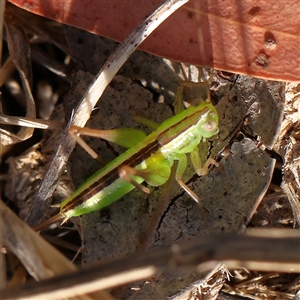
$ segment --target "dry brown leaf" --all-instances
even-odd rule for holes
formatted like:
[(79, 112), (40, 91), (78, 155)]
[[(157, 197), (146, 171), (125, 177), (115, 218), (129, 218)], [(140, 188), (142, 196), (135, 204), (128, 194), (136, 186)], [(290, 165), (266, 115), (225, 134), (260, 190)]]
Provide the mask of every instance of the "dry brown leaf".
[[(1, 203), (0, 215), (2, 234), (2, 243), (19, 258), (27, 270), (36, 280), (40, 280), (48, 278), (73, 271), (74, 271), (78, 268), (59, 252), (59, 251), (49, 244), (14, 214), (9, 209), (5, 204)], [(93, 299), (113, 299), (109, 295), (104, 292), (98, 294), (95, 292)], [(61, 298), (64, 298), (63, 292)]]
[[(5, 25), (7, 37), (8, 46), (12, 60), (20, 75), (25, 94), (25, 99), (23, 100), (26, 105), (26, 117), (31, 118), (36, 118), (36, 112), (35, 103), (33, 98), (31, 89), (32, 85), (32, 74), (30, 54), (30, 49), (29, 42), (25, 33), (20, 27), (12, 23), (6, 23)], [(1, 141), (2, 144), (7, 145), (12, 144), (23, 141), (31, 137), (33, 133), (34, 129), (29, 127), (21, 127), (20, 131), (16, 135), (4, 129), (0, 129), (0, 133), (2, 134)]]

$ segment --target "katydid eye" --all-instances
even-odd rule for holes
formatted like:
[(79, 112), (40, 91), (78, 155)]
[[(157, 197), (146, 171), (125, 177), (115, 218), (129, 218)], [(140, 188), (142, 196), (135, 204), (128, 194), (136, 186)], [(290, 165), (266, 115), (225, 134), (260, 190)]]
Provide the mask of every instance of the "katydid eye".
[(211, 131), (215, 130), (217, 126), (217, 123), (213, 121), (208, 121), (210, 122), (205, 123), (205, 127), (204, 127), (206, 131), (210, 132)]

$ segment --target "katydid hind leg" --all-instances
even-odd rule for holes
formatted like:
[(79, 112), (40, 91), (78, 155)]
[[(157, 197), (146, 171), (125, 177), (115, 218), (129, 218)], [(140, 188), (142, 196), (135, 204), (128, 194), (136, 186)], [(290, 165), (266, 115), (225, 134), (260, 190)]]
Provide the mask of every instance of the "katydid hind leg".
[(101, 165), (105, 165), (105, 163), (95, 151), (81, 138), (79, 133), (77, 132), (77, 128), (79, 128), (80, 127), (75, 128), (75, 126), (74, 126), (69, 129), (69, 133), (76, 142), (78, 144), (93, 158), (98, 161)]
[(119, 176), (124, 180), (130, 183), (146, 193), (150, 193), (149, 189), (137, 182), (137, 178), (141, 178), (148, 184), (152, 186), (159, 186), (164, 184), (169, 178), (171, 173), (171, 169), (169, 163), (166, 159), (160, 159), (161, 157), (154, 156), (143, 164), (136, 168), (131, 167), (126, 165), (119, 167)]
[(144, 171), (137, 170), (129, 166), (125, 165), (120, 167), (119, 168), (119, 175), (122, 179), (131, 184), (142, 191), (148, 194), (150, 194), (150, 189), (144, 186), (140, 183), (135, 180), (133, 176), (137, 176), (143, 178), (142, 176), (144, 176)]
[(148, 127), (154, 130), (156, 130), (159, 126), (160, 124), (147, 118), (143, 117), (139, 115), (137, 115), (134, 117), (135, 121)]
[(82, 128), (77, 126), (73, 126), (69, 129), (69, 133), (73, 136), (80, 137), (81, 135), (94, 137), (103, 139), (116, 144), (122, 146), (126, 148), (131, 148), (135, 146), (145, 138), (146, 134), (142, 130), (130, 128), (122, 128), (106, 130), (95, 129), (84, 127)]

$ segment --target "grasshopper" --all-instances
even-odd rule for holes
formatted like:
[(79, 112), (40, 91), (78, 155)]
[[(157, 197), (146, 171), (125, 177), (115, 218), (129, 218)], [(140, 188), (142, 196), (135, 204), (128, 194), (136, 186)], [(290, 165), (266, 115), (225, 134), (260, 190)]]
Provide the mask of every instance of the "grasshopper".
[[(34, 230), (39, 230), (57, 221), (61, 220), (66, 221), (70, 218), (78, 216), (102, 209), (118, 200), (135, 188), (138, 188), (147, 193), (151, 191), (141, 183), (145, 182), (151, 186), (160, 186), (166, 183), (170, 176), (172, 167), (175, 161), (178, 161), (175, 178), (178, 183), (195, 201), (199, 201), (198, 197), (182, 180), (182, 176), (187, 166), (187, 154), (190, 154), (191, 160), (196, 173), (202, 175), (202, 168), (198, 148), (199, 143), (204, 139), (214, 136), (218, 131), (218, 115), (214, 106), (210, 102), (202, 101), (196, 106), (191, 106), (166, 120), (156, 128), (156, 130), (147, 136), (141, 131), (137, 129), (128, 129), (128, 128), (109, 130), (104, 138), (115, 143), (129, 148), (128, 150), (100, 169), (88, 179), (73, 193), (60, 204), (60, 212), (55, 216), (36, 226)], [(74, 136), (78, 136), (84, 131), (86, 135), (91, 135), (91, 129), (86, 130), (78, 127), (72, 127), (70, 130)], [(134, 137), (133, 142), (124, 137)]]

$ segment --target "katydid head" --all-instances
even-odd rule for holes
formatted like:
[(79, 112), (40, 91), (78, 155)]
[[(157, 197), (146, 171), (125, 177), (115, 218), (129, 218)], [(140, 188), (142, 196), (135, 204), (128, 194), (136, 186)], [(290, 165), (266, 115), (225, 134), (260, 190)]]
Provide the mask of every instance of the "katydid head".
[(210, 104), (206, 104), (205, 112), (203, 114), (198, 123), (199, 133), (205, 138), (209, 138), (213, 136), (217, 133), (218, 133), (218, 115), (216, 110), (214, 106)]

